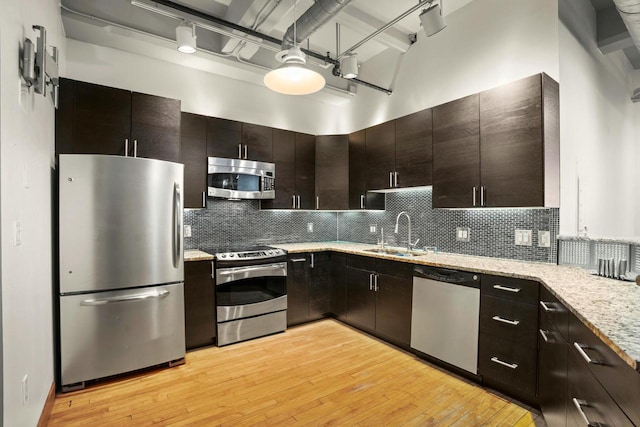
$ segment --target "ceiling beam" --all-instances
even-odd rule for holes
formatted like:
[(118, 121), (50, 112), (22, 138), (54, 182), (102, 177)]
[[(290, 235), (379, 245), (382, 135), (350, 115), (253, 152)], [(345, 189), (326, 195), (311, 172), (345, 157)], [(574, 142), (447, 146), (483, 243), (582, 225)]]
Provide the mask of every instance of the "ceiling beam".
[[(346, 26), (363, 35), (368, 35), (372, 33), (385, 25), (386, 23), (370, 15), (364, 11), (352, 5), (349, 5), (343, 9), (341, 13), (336, 16), (336, 21), (342, 25)], [(375, 41), (389, 48), (392, 48), (405, 53), (409, 48), (411, 44), (409, 39), (409, 35), (404, 33), (397, 28), (391, 27), (376, 37)]]
[(605, 54), (635, 46), (633, 41), (620, 15), (615, 6), (597, 11), (596, 21), (597, 23), (597, 41), (598, 47), (603, 54)]

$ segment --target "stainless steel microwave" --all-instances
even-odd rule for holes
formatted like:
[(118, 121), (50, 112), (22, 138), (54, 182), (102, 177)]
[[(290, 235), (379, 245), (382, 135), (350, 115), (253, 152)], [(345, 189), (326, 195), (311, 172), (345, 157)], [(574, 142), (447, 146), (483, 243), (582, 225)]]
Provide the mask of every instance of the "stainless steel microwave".
[(275, 199), (275, 165), (271, 163), (246, 160), (210, 157), (208, 159), (208, 173), (207, 177), (208, 191), (208, 196), (232, 199)]

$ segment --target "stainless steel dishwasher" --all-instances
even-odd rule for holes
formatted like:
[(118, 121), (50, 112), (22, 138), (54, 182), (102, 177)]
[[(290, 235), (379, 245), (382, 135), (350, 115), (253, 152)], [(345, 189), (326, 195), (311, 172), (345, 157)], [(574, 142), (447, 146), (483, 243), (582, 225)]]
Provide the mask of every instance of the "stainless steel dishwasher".
[(472, 373), (477, 374), (480, 293), (480, 276), (472, 273), (427, 266), (416, 266), (414, 270), (411, 337), (411, 347), (421, 352)]

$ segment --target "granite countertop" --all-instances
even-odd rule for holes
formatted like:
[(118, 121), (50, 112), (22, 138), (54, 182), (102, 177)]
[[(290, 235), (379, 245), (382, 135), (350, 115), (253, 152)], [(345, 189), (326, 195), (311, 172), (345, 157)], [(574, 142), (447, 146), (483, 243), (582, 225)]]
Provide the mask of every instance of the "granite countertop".
[(184, 261), (199, 261), (212, 260), (216, 257), (208, 253), (200, 250), (194, 249), (184, 249)]
[[(291, 253), (332, 251), (424, 265), (428, 265), (540, 281), (574, 314), (628, 364), (636, 371), (640, 371), (640, 287), (633, 282), (626, 282), (595, 276), (580, 267), (567, 266), (447, 253), (426, 253), (420, 256), (404, 257), (364, 251), (376, 245), (345, 242), (310, 242), (308, 243), (276, 244), (271, 246), (284, 249)], [(185, 250), (184, 261), (211, 260), (214, 256), (200, 250)]]
[(407, 258), (363, 251), (374, 247), (374, 245), (343, 242), (316, 242), (273, 245), (293, 253), (302, 252), (333, 251), (393, 260), (402, 262), (443, 267), (541, 281), (574, 314), (628, 364), (636, 371), (640, 371), (640, 287), (633, 282), (625, 282), (591, 275), (588, 271), (578, 267), (520, 261), (445, 253), (428, 253), (424, 255)]

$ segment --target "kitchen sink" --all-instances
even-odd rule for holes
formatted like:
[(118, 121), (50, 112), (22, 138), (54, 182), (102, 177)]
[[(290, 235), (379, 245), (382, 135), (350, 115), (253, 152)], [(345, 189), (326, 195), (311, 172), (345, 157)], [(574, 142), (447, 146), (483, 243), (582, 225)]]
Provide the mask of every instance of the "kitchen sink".
[(413, 257), (420, 256), (426, 254), (422, 251), (409, 251), (398, 249), (391, 249), (373, 248), (371, 249), (366, 249), (363, 251), (368, 252), (382, 254), (401, 257)]

